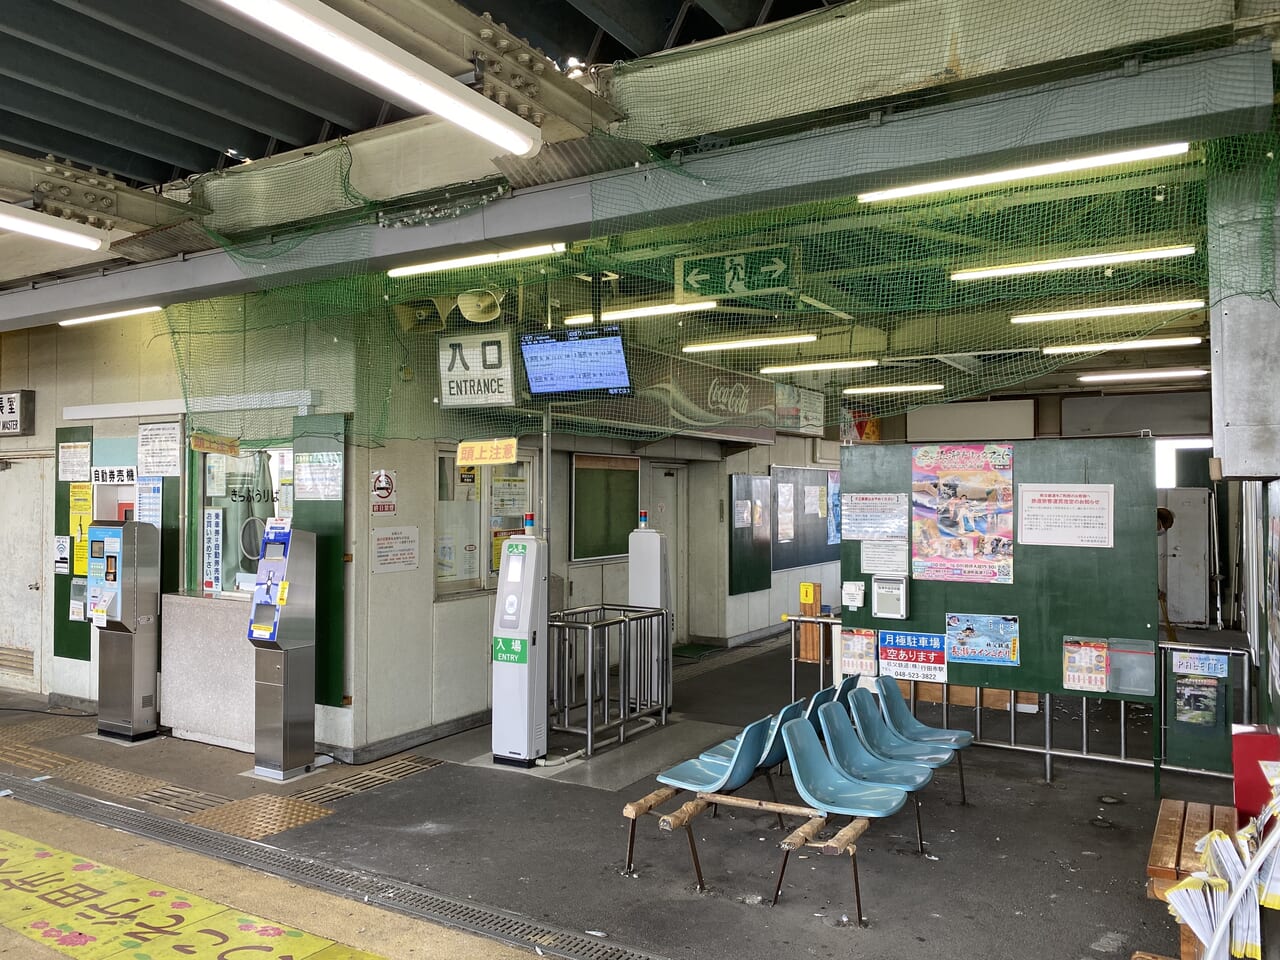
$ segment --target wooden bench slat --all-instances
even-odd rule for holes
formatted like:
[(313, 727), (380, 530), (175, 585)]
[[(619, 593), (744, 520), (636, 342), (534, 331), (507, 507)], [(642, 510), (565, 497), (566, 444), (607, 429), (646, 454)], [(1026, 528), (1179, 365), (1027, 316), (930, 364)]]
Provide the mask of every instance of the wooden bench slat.
[(1161, 802), (1149, 856), (1147, 875), (1151, 877), (1174, 880), (1178, 879), (1179, 854), (1182, 832), (1182, 820), (1185, 809), (1185, 802), (1165, 798)]
[(672, 831), (685, 826), (691, 819), (707, 809), (710, 803), (700, 799), (687, 801), (675, 812), (661, 816), (659, 820), (659, 828), (664, 831)]
[(1216, 805), (1213, 809), (1213, 828), (1227, 833), (1233, 837), (1238, 828), (1236, 807), (1230, 806)]
[(1202, 868), (1201, 855), (1197, 853), (1195, 848), (1198, 841), (1212, 830), (1212, 809), (1209, 804), (1199, 803), (1187, 803), (1185, 813), (1178, 864), (1179, 876), (1187, 875)]
[(825, 817), (825, 813), (812, 807), (788, 803), (722, 794), (699, 792), (697, 795), (698, 799), (725, 806), (808, 818)]
[(817, 817), (809, 820), (791, 833), (781, 841), (780, 845), (784, 850), (793, 851), (809, 843), (825, 825), (826, 821), (825, 817)]
[(820, 851), (825, 855), (839, 855), (845, 853), (854, 843), (870, 827), (870, 821), (866, 818), (855, 818), (824, 844)]
[(661, 805), (673, 797), (679, 792), (676, 788), (664, 786), (648, 794), (640, 800), (628, 803), (623, 807), (623, 817), (630, 819), (635, 819), (648, 813), (653, 807)]

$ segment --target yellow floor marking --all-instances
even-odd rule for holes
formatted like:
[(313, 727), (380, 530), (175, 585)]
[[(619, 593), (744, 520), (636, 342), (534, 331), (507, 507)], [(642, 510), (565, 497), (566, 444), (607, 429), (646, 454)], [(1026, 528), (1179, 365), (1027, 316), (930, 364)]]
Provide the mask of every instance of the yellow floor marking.
[(238, 960), (305, 960), (380, 960), (376, 956), (170, 887), (166, 885), (0, 830), (0, 924), (64, 955), (91, 960), (175, 960), (179, 957)]

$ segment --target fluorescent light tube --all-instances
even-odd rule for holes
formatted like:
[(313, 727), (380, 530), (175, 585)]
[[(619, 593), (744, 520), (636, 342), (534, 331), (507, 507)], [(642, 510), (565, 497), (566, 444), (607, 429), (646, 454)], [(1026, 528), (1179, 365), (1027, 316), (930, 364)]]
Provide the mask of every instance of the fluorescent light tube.
[(1070, 159), (905, 186), (858, 194), (858, 202), (866, 203), (1017, 181), (1101, 167), (1185, 154), (1189, 149), (1189, 143), (1173, 143), (1163, 145)]
[(846, 395), (873, 394), (902, 393), (911, 392), (935, 392), (945, 390), (945, 384), (900, 384), (898, 385), (889, 385), (845, 388), (842, 392)]
[(1135, 340), (1124, 342), (1107, 342), (1087, 344), (1049, 346), (1042, 349), (1042, 354), (1049, 355), (1079, 353), (1092, 353), (1126, 349), (1156, 349), (1160, 348), (1199, 345), (1204, 339), (1198, 336), (1185, 336)]
[[(718, 302), (713, 300), (679, 303), (659, 304), (603, 311), (601, 315), (601, 321), (611, 321), (668, 315), (709, 310), (718, 307)], [(592, 314), (581, 314), (567, 317), (563, 321), (565, 325), (581, 325), (590, 324), (593, 319)]]
[(71, 220), (66, 220), (41, 212), (0, 201), (0, 230), (6, 230), (90, 251), (99, 251), (106, 247), (109, 241), (107, 234), (103, 231)]
[(1197, 251), (1193, 245), (1173, 246), (1099, 254), (1093, 254), (1047, 260), (959, 270), (951, 274), (952, 281), (963, 281), (1082, 268), (1191, 256)]
[(1016, 315), (1009, 319), (1014, 323), (1026, 323), (1125, 316), (1170, 312), (1180, 312), (1203, 309), (1207, 302), (1203, 300), (1183, 300), (1166, 302), (1107, 306), (1043, 313)]
[(563, 253), (566, 248), (565, 243), (554, 243), (495, 253), (479, 254), (445, 260), (394, 268), (387, 271), (388, 276), (394, 278), (403, 278), (469, 267), (488, 265), (516, 260), (547, 256)]
[(687, 345), (681, 349), (683, 353), (696, 353), (743, 349), (814, 342), (818, 339), (816, 334), (790, 334), (729, 341), (713, 342)]
[(816, 371), (866, 368), (878, 366), (878, 361), (874, 359), (853, 359), (847, 360), (820, 361), (783, 365), (770, 366), (759, 369), (761, 374), (777, 374)]
[(402, 98), (509, 152), (523, 156), (534, 154), (541, 145), (540, 129), (372, 31), (317, 0), (220, 0), (225, 6), (358, 75), (396, 97)]
[(58, 325), (66, 327), (79, 325), (97, 321), (147, 314), (161, 311), (163, 308), (159, 306), (147, 306), (138, 308), (81, 317), (60, 321)]
[(1185, 368), (1183, 369), (1146, 370), (1137, 370), (1129, 372), (1122, 372), (1091, 374), (1085, 374), (1077, 377), (1078, 381), (1084, 383), (1094, 383), (1128, 381), (1138, 381), (1168, 379), (1185, 379), (1202, 377), (1208, 374), (1208, 370), (1200, 368)]

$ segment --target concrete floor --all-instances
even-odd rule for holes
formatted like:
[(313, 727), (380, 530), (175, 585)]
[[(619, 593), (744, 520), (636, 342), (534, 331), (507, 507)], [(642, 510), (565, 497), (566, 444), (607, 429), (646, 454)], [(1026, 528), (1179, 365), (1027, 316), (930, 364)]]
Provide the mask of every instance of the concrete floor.
[[(734, 654), (697, 664), (677, 686), (674, 722), (584, 761), (528, 773), (486, 763), (488, 731), (472, 731), (412, 751), (448, 762), (331, 804), (331, 816), (269, 837), (266, 842), (298, 854), (382, 874), (571, 930), (601, 932), (607, 940), (672, 958), (815, 957), (938, 958), (966, 957), (1071, 960), (1128, 956), (1134, 949), (1177, 955), (1177, 931), (1163, 904), (1146, 899), (1144, 868), (1157, 805), (1150, 771), (1075, 760), (1057, 762), (1053, 784), (1044, 783), (1041, 757), (986, 748), (971, 748), (965, 762), (969, 804), (961, 807), (955, 769), (943, 768), (923, 794), (927, 857), (915, 854), (914, 824), (908, 810), (873, 826), (858, 845), (867, 929), (847, 921), (855, 917), (848, 859), (792, 856), (780, 905), (768, 907), (781, 858), (776, 819), (739, 810), (694, 821), (708, 892), (696, 892), (685, 837), (660, 832), (653, 817), (639, 822), (635, 875), (622, 876), (627, 826), (620, 808), (656, 787), (653, 774), (788, 701), (790, 690), (788, 652), (775, 646), (755, 656)], [(82, 736), (62, 736), (35, 746), (235, 799), (263, 791), (287, 794), (361, 769), (333, 766), (298, 784), (271, 784), (241, 776), (251, 758), (218, 748), (164, 739), (126, 748)], [(1166, 773), (1165, 795), (1229, 803), (1230, 781)], [(337, 920), (352, 904), (292, 887), (285, 899), (306, 915)], [(140, 845), (137, 864), (120, 864), (144, 875), (172, 859), (154, 844)], [(20, 833), (3, 811), (28, 810), (19, 798), (0, 801), (0, 826)], [(1041, 716), (1019, 717), (1019, 739), (1044, 730)], [(363, 944), (354, 945), (392, 957), (438, 955)], [(459, 952), (447, 941), (417, 930), (415, 943)], [(743, 789), (747, 796), (768, 796), (763, 782)], [(801, 670), (801, 692), (814, 688), (817, 679)], [(166, 817), (179, 815), (138, 802), (123, 801)], [(93, 795), (93, 789), (55, 779), (49, 782)], [(393, 928), (409, 920), (379, 910)], [(1108, 717), (1098, 712), (1098, 736), (1106, 736)], [(955, 710), (951, 722), (962, 725), (970, 711)], [(1079, 727), (1078, 719), (1063, 715), (1055, 723)], [(0, 693), (0, 706), (17, 705), (16, 698)], [(0, 714), (0, 724), (14, 722), (22, 714)], [(65, 839), (45, 836), (48, 842), (74, 849)], [(784, 778), (783, 799), (796, 799)], [(1008, 715), (987, 710), (988, 723)], [(441, 938), (463, 936), (439, 927)]]

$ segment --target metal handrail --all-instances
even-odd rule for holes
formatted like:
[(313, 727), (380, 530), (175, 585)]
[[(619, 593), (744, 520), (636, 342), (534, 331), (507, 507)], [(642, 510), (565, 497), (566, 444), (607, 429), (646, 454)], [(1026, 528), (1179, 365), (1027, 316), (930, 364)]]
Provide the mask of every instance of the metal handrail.
[(834, 659), (836, 655), (835, 632), (842, 624), (841, 618), (826, 616), (817, 616), (798, 614), (783, 614), (782, 620), (790, 625), (791, 657), (791, 702), (796, 700), (796, 676), (798, 624), (815, 624), (822, 627), (818, 662), (819, 668), (819, 689), (824, 688), (825, 668), (825, 644), (830, 630), (832, 656), (833, 656), (833, 680), (835, 669)]

